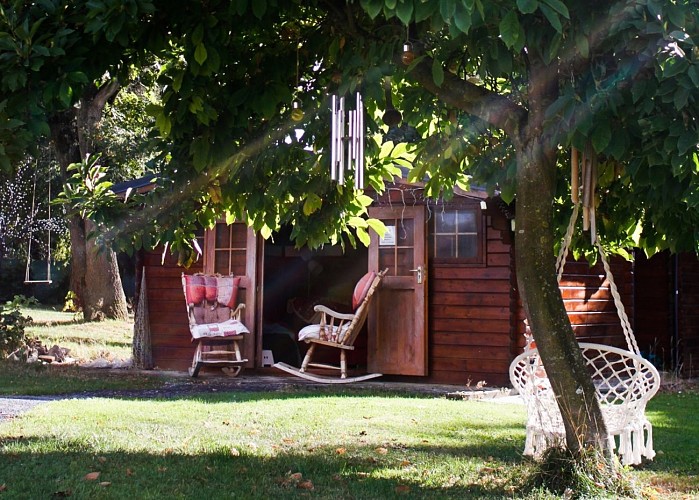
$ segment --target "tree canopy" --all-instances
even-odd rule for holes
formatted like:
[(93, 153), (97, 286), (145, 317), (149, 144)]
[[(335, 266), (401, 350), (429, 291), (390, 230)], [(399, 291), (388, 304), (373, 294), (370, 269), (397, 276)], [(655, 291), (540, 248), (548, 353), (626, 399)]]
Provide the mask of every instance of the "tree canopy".
[[(652, 253), (662, 249), (699, 251), (699, 173), (697, 113), (699, 109), (699, 3), (695, 0), (564, 0), (363, 0), (357, 1), (213, 0), (202, 2), (146, 0), (70, 2), (43, 0), (30, 5), (17, 1), (1, 8), (3, 23), (0, 33), (0, 110), (8, 119), (0, 133), (0, 157), (6, 166), (19, 147), (43, 132), (50, 113), (75, 104), (78, 95), (107, 75), (121, 75), (125, 67), (156, 58), (160, 63), (161, 102), (150, 107), (163, 152), (157, 188), (145, 199), (131, 198), (147, 209), (118, 216), (113, 236), (126, 239), (125, 229), (138, 229), (137, 246), (168, 240), (183, 262), (189, 262), (196, 227), (211, 225), (217, 218), (244, 219), (267, 237), (282, 224), (292, 224), (296, 243), (313, 245), (355, 238), (366, 241), (368, 224), (362, 217), (370, 200), (350, 183), (340, 186), (329, 178), (329, 95), (361, 92), (367, 104), (368, 181), (377, 189), (396, 173), (396, 165), (411, 166), (411, 180), (427, 180), (427, 192), (449, 196), (454, 186), (476, 183), (516, 204), (516, 252), (519, 290), (557, 394), (565, 394), (569, 439), (600, 443), (603, 425), (577, 394), (578, 383), (590, 394), (556, 283), (553, 262), (555, 235), (569, 209), (570, 173), (567, 166), (571, 147), (589, 152), (598, 162), (597, 210), (599, 231), (607, 243), (639, 246)], [(383, 115), (391, 101), (420, 138), (415, 144), (382, 147)], [(296, 122), (291, 117), (293, 100), (301, 101), (305, 117)], [(89, 186), (77, 198), (90, 198)], [(412, 56), (401, 58), (404, 44)]]

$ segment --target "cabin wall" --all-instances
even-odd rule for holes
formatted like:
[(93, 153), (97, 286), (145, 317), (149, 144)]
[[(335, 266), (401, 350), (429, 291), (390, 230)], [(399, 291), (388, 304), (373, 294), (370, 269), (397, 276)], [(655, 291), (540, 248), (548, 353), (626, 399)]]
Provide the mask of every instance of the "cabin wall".
[(696, 377), (699, 370), (699, 260), (695, 254), (684, 253), (677, 255), (677, 316), (678, 340), (677, 344), (679, 352), (679, 371), (683, 376)]
[(643, 252), (637, 252), (635, 256), (635, 335), (642, 355), (651, 361), (660, 369), (669, 370), (673, 367), (675, 358), (673, 337), (674, 333), (674, 258), (667, 252), (659, 253), (648, 259)]
[[(149, 321), (151, 340), (153, 364), (156, 369), (185, 370), (191, 365), (194, 349), (189, 332), (185, 301), (181, 281), (181, 274), (185, 269), (177, 265), (176, 258), (168, 253), (161, 265), (162, 254), (158, 252), (146, 252), (143, 257), (142, 262), (145, 271)], [(185, 271), (190, 274), (204, 271), (201, 259)]]
[[(566, 309), (573, 329), (579, 341), (596, 343), (627, 348), (627, 344), (608, 281), (601, 262), (591, 266), (584, 260), (580, 261), (568, 260), (565, 266), (560, 286)], [(609, 261), (612, 275), (631, 325), (633, 328), (634, 316), (634, 276), (632, 263), (618, 257), (611, 257)]]

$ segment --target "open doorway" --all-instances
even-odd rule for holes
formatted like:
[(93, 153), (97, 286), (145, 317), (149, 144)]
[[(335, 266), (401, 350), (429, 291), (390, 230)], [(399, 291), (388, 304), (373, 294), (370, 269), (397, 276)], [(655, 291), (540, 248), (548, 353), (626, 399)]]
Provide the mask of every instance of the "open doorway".
[[(355, 285), (367, 271), (368, 261), (368, 250), (363, 247), (354, 249), (349, 246), (344, 247), (327, 245), (321, 249), (296, 248), (290, 238), (291, 227), (286, 227), (264, 242), (263, 324), (262, 349), (271, 351), (275, 362), (283, 362), (299, 368), (307, 347), (305, 343), (297, 341), (298, 331), (305, 326), (316, 322), (315, 305), (322, 304), (336, 311), (346, 313), (352, 312), (352, 296)], [(355, 350), (349, 353), (348, 361), (349, 367), (365, 367), (367, 362), (367, 337), (366, 326), (355, 343)], [(318, 361), (325, 362), (319, 352)]]

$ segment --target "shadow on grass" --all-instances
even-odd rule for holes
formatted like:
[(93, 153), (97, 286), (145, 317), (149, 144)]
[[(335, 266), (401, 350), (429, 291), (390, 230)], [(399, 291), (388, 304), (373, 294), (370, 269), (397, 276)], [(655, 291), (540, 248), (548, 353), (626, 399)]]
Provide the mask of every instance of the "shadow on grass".
[[(76, 498), (295, 498), (299, 497), (368, 499), (409, 498), (500, 498), (510, 496), (504, 483), (481, 478), (476, 472), (468, 477), (432, 478), (429, 466), (401, 464), (400, 459), (383, 457), (372, 461), (352, 454), (352, 450), (341, 456), (331, 450), (319, 449), (306, 453), (280, 453), (276, 456), (256, 456), (224, 448), (210, 452), (191, 455), (172, 453), (157, 454), (122, 452), (101, 452), (81, 443), (62, 441), (59, 450), (46, 453), (12, 452), (6, 449), (32, 449), (42, 445), (25, 438), (0, 442), (3, 464), (0, 482), (5, 484), (4, 498), (52, 498), (69, 496)], [(99, 471), (99, 478), (87, 480), (85, 475)], [(428, 450), (435, 453), (452, 454), (455, 450)], [(460, 455), (468, 454), (467, 450), (458, 450)]]

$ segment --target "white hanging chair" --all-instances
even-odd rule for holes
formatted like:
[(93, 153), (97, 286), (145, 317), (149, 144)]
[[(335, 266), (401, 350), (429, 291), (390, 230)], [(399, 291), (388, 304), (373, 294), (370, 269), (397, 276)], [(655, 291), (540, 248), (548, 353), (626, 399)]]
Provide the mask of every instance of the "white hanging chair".
[[(607, 430), (610, 448), (616, 450), (624, 465), (640, 464), (643, 457), (651, 459), (656, 455), (653, 448), (652, 427), (645, 415), (646, 404), (658, 391), (660, 384), (660, 376), (656, 368), (641, 355), (602, 246), (596, 236), (594, 220), (594, 203), (590, 194), (585, 197), (585, 212), (584, 229), (591, 229), (593, 243), (597, 247), (617, 310), (627, 344), (629, 350), (598, 344), (580, 343), (580, 347), (595, 388), (595, 395), (600, 405)], [(523, 398), (527, 409), (526, 437), (524, 455), (538, 457), (549, 447), (563, 444), (565, 440), (565, 430), (558, 405), (537, 350), (534, 345), (529, 337), (525, 351), (515, 358), (509, 367), (510, 382)], [(579, 210), (577, 191), (577, 157), (573, 154), (573, 196), (574, 208), (556, 264), (558, 280), (560, 282)], [(589, 179), (594, 178), (594, 171), (585, 171), (585, 159), (583, 159), (583, 179), (587, 179), (583, 191), (589, 193), (594, 189)]]

